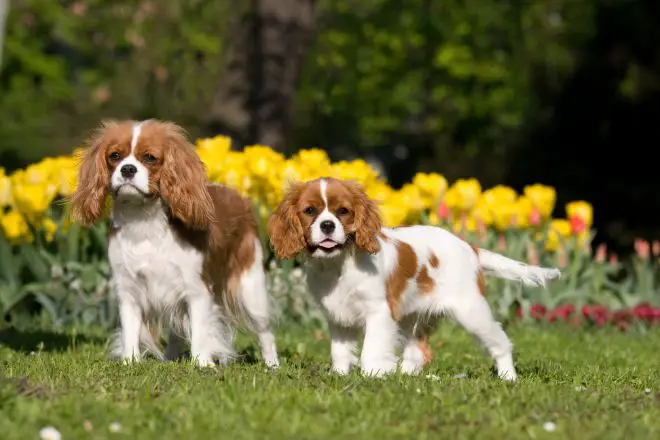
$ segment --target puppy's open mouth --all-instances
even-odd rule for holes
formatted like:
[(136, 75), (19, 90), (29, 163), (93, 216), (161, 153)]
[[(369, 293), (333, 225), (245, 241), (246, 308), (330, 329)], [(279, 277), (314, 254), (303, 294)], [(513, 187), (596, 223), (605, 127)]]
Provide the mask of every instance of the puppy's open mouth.
[(324, 252), (328, 252), (328, 253), (341, 248), (343, 245), (330, 239), (326, 239), (315, 245), (309, 247), (310, 252), (314, 252), (315, 250), (319, 249)]

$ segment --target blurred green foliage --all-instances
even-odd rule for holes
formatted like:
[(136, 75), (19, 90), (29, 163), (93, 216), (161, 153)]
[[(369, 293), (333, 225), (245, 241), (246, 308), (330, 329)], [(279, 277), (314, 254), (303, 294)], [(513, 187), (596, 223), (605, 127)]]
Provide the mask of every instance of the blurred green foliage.
[(223, 63), (223, 49), (226, 29), (243, 8), (227, 1), (170, 0), (166, 2), (123, 0), (80, 0), (76, 1), (19, 0), (10, 2), (10, 6), (0, 82), (0, 151), (5, 161), (15, 166), (30, 162), (42, 156), (72, 150), (101, 117), (132, 118), (161, 117), (172, 118), (184, 124), (198, 119), (210, 100), (209, 92), (217, 85)]
[[(327, 0), (321, 2), (322, 12), (316, 41), (305, 73), (298, 104), (312, 113), (313, 129), (320, 134), (319, 144), (347, 143), (354, 145), (376, 145), (392, 143), (399, 139), (408, 139), (424, 148), (431, 147), (435, 156), (432, 167), (442, 158), (442, 170), (451, 177), (456, 177), (447, 162), (455, 162), (460, 169), (462, 161), (480, 159), (503, 158), (525, 120), (543, 117), (545, 110), (534, 89), (541, 83), (549, 92), (556, 91), (574, 68), (576, 51), (592, 33), (595, 1), (515, 0), (496, 2), (481, 0), (360, 0)], [(498, 181), (502, 173), (489, 179), (487, 169), (478, 173), (487, 180)]]
[[(497, 2), (486, 0), (319, 0), (312, 47), (298, 88), (289, 139), (291, 147), (321, 145), (328, 148), (344, 144), (358, 149), (403, 142), (425, 151), (431, 168), (443, 163), (442, 170), (452, 179), (467, 167), (489, 184), (503, 178), (506, 154), (514, 147), (523, 123), (543, 120), (551, 110), (543, 98), (557, 92), (578, 61), (576, 54), (593, 33), (597, 0), (509, 0)], [(0, 158), (5, 166), (19, 166), (43, 156), (73, 149), (101, 117), (168, 118), (183, 124), (195, 137), (217, 130), (205, 121), (213, 96), (223, 78), (227, 42), (237, 35), (236, 26), (250, 7), (249, 2), (194, 0), (110, 0), (74, 0), (55, 2), (44, 0), (17, 0), (11, 2), (0, 83)], [(621, 90), (633, 90), (635, 85), (628, 81)]]

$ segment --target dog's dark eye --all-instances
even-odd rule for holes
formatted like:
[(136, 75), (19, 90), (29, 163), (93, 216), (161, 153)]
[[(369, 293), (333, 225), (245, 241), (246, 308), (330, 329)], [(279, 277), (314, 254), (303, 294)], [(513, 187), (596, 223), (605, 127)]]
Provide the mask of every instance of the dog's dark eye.
[(344, 207), (337, 209), (337, 215), (339, 216), (343, 216), (348, 214), (349, 212), (350, 211), (346, 208)]
[(110, 154), (109, 157), (111, 160), (116, 161), (122, 158), (119, 152), (114, 152)]
[(304, 213), (310, 216), (311, 216), (315, 215), (316, 211), (316, 209), (315, 208), (310, 206), (311, 207), (307, 207), (304, 211)]
[(144, 156), (144, 160), (146, 163), (150, 163), (152, 164), (156, 162), (157, 162), (157, 158), (151, 154), (147, 153)]

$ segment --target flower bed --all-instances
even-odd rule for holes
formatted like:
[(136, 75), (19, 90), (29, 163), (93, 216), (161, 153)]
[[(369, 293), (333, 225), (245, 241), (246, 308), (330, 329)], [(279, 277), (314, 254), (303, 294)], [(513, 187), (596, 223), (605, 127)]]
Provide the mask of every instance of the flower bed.
[[(197, 151), (205, 164), (210, 181), (226, 184), (252, 199), (263, 227), (271, 209), (281, 200), (289, 183), (325, 176), (356, 180), (364, 186), (368, 195), (379, 202), (384, 224), (391, 227), (408, 224), (427, 223), (447, 228), (473, 243), (531, 263), (561, 267), (565, 276), (545, 289), (530, 289), (495, 279), (489, 286), (489, 298), (501, 319), (521, 317), (529, 321), (539, 320), (542, 309), (544, 321), (567, 321), (585, 307), (629, 310), (643, 303), (652, 308), (658, 304), (655, 261), (660, 253), (660, 243), (636, 242), (637, 253), (631, 264), (622, 264), (601, 245), (592, 256), (591, 248), (593, 209), (587, 201), (574, 201), (566, 205), (567, 218), (553, 218), (556, 196), (554, 188), (540, 184), (528, 185), (520, 195), (512, 188), (500, 185), (484, 190), (476, 179), (460, 179), (450, 185), (439, 173), (419, 173), (399, 190), (390, 187), (364, 160), (332, 162), (322, 149), (302, 150), (289, 159), (266, 146), (248, 146), (239, 152), (230, 150), (230, 139), (221, 136), (196, 141)], [(68, 220), (66, 204), (61, 202), (75, 190), (79, 149), (70, 156), (49, 158), (8, 175), (0, 167), (0, 224), (3, 238), (1, 248), (0, 302), (4, 305), (0, 312), (4, 315), (22, 301), (10, 299), (34, 296), (56, 322), (61, 314), (57, 307), (81, 309), (70, 313), (81, 315), (107, 296), (107, 264), (105, 260), (105, 224), (86, 231)], [(284, 301), (283, 308), (293, 308), (300, 316), (312, 313), (308, 301), (292, 300), (282, 286), (291, 286), (297, 283), (272, 280), (271, 286)], [(596, 324), (608, 322), (617, 316), (616, 326), (625, 327), (621, 322), (631, 322), (638, 313), (610, 312), (606, 318), (587, 316)], [(276, 278), (298, 276), (277, 262)], [(101, 319), (96, 312), (87, 312), (92, 322)], [(638, 320), (645, 323), (657, 323), (658, 319), (645, 317)], [(94, 275), (82, 275), (94, 265)], [(71, 299), (72, 288), (77, 296)]]

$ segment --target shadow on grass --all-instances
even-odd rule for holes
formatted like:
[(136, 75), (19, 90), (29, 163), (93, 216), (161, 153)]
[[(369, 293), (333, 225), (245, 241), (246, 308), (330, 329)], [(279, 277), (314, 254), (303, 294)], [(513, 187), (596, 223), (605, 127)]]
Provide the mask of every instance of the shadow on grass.
[(81, 334), (66, 334), (59, 332), (39, 330), (20, 330), (12, 328), (0, 331), (0, 345), (5, 346), (13, 350), (28, 353), (36, 351), (47, 351), (51, 352), (64, 351), (71, 347), (82, 344), (105, 344), (108, 339), (100, 337), (93, 337)]

